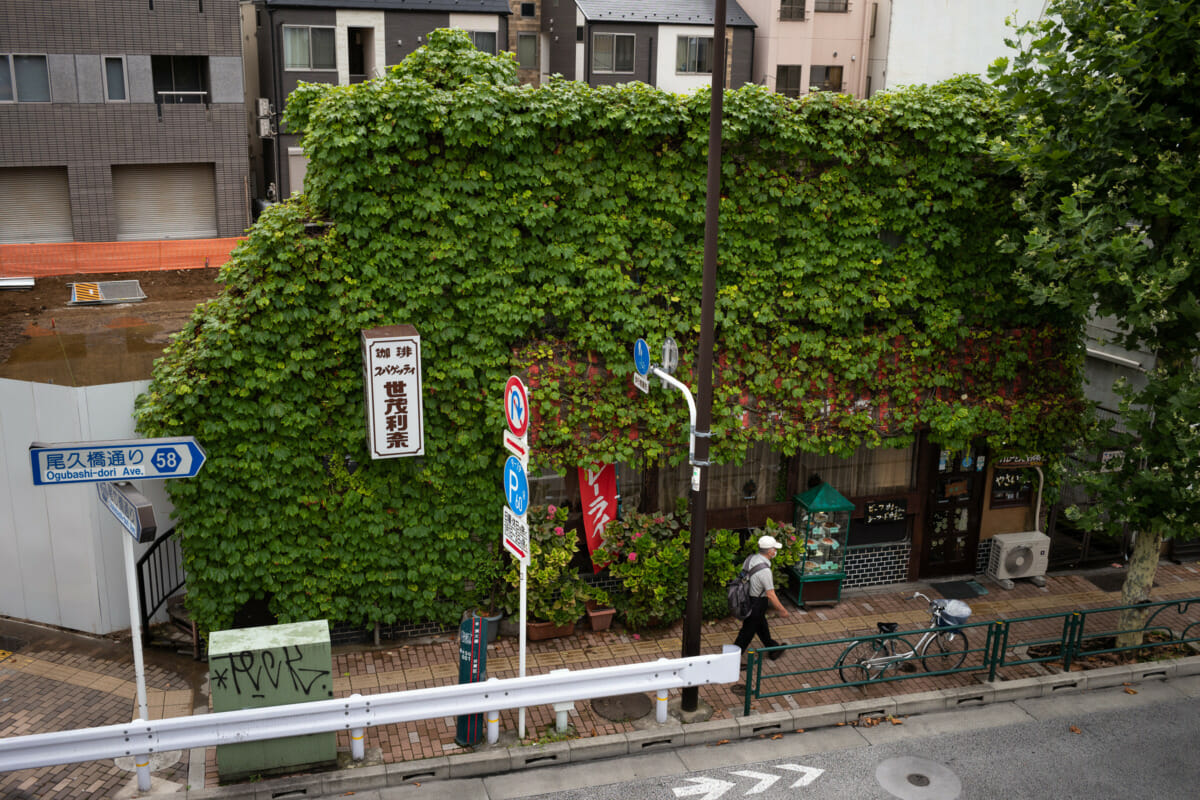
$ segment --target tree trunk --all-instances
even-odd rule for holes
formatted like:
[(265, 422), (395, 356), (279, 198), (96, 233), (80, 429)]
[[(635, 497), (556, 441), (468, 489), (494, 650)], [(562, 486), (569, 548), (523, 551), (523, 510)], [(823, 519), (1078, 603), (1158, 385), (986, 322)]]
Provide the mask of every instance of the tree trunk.
[[(1140, 531), (1136, 536), (1132, 555), (1130, 559), (1127, 576), (1122, 588), (1121, 603), (1127, 606), (1148, 602), (1158, 564), (1162, 538), (1161, 530)], [(1118, 623), (1117, 647), (1135, 646), (1142, 643), (1144, 625), (1149, 612), (1144, 609), (1128, 609), (1121, 612)]]

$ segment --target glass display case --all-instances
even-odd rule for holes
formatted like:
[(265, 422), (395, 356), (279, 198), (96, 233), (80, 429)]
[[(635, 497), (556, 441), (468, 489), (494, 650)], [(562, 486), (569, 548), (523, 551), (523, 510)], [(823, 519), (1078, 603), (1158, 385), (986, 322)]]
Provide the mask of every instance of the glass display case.
[(795, 497), (795, 524), (797, 535), (804, 538), (803, 557), (789, 568), (792, 599), (800, 606), (836, 604), (840, 599), (841, 586), (845, 575), (845, 561), (849, 538), (849, 524), (854, 505), (827, 483), (823, 483)]

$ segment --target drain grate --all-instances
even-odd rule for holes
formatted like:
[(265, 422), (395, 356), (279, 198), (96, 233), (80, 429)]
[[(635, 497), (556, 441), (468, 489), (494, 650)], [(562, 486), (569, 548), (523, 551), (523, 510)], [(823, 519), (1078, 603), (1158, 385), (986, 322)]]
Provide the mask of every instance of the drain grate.
[(138, 280), (124, 280), (120, 281), (70, 283), (71, 291), (70, 305), (88, 305), (139, 302), (146, 298)]

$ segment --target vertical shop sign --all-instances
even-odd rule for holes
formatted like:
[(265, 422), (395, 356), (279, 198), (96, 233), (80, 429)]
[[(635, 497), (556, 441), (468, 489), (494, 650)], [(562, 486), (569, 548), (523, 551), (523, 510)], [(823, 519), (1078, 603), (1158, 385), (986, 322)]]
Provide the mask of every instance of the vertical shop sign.
[(422, 380), (420, 337), (412, 325), (400, 325), (361, 330), (364, 371), (365, 403), (369, 447), (372, 459), (378, 459), (424, 455)]
[[(602, 544), (604, 529), (608, 522), (616, 518), (617, 506), (617, 497), (615, 464), (595, 464), (590, 468), (579, 468), (580, 493), (583, 512), (585, 536), (590, 555)], [(594, 572), (599, 572), (604, 565), (593, 562)]]

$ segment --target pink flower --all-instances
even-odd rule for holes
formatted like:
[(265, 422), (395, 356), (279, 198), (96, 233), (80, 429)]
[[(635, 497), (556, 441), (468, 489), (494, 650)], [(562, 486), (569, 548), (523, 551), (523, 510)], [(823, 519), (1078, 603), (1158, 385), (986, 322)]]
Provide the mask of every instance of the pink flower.
[(560, 526), (556, 526), (558, 527), (555, 527), (554, 531), (556, 535), (560, 536), (564, 535), (564, 529)]
[(631, 538), (635, 540), (639, 538), (643, 535), (643, 532), (639, 531), (640, 532), (635, 532)]
[(635, 633), (636, 634), (632, 634), (632, 638), (636, 641), (640, 640), (640, 635)]
[(548, 517), (552, 517), (556, 514), (557, 508), (553, 505), (549, 505), (547, 508)]
[(654, 518), (654, 522), (657, 524), (661, 524), (665, 522), (665, 517), (659, 516)]
[(628, 562), (636, 562), (637, 558), (637, 552), (630, 552), (628, 555)]

